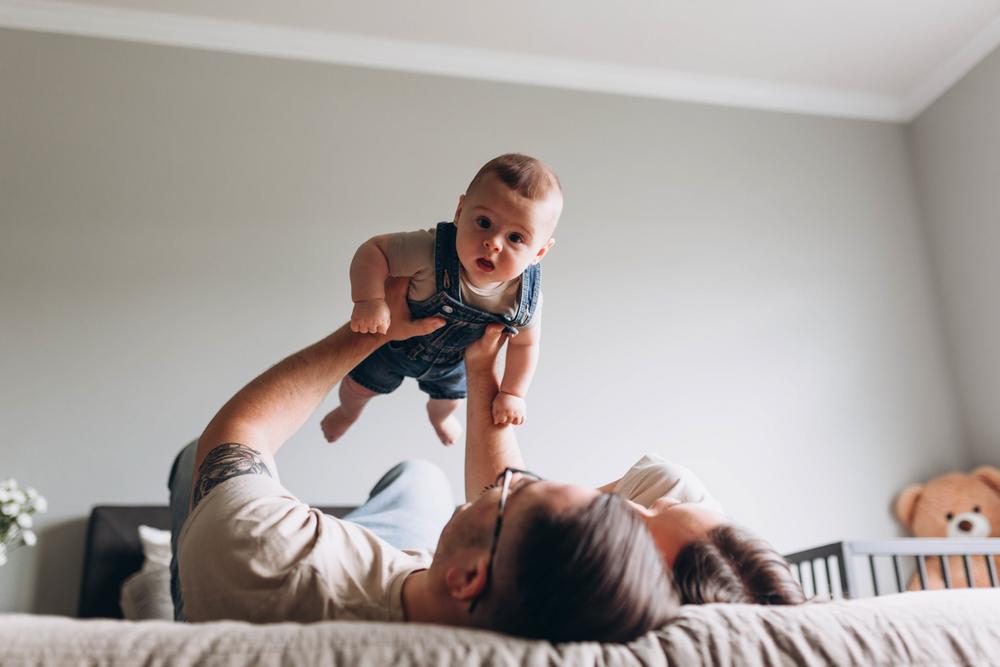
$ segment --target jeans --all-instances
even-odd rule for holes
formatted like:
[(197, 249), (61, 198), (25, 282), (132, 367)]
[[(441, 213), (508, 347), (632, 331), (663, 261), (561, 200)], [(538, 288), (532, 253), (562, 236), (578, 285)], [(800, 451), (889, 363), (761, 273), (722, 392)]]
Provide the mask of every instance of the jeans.
[(417, 379), (419, 388), (432, 399), (449, 400), (465, 398), (467, 391), (467, 385), (464, 358), (449, 365), (440, 365), (418, 358), (412, 358), (405, 350), (401, 350), (392, 343), (387, 343), (379, 348), (355, 367), (349, 374), (352, 379), (363, 387), (380, 394), (387, 394), (395, 391), (407, 376)]
[[(346, 515), (343, 519), (365, 527), (386, 542), (399, 549), (421, 549), (434, 550), (441, 531), (454, 512), (455, 506), (448, 480), (442, 470), (433, 464), (422, 460), (407, 460), (391, 468), (374, 486), (364, 504)], [(194, 470), (194, 463), (197, 441), (193, 441), (179, 451), (174, 461), (169, 478), (171, 521), (171, 593), (174, 605), (175, 620), (184, 620), (177, 557), (178, 538), (188, 514)]]

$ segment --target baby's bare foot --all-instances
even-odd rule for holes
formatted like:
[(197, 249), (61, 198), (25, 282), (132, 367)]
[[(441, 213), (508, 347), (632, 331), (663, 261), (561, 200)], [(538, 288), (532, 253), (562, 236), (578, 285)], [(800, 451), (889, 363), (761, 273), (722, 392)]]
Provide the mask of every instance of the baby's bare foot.
[(360, 412), (349, 414), (343, 407), (339, 407), (327, 415), (321, 422), (321, 426), (324, 436), (328, 442), (333, 443), (343, 436), (350, 427), (358, 418)]
[(432, 424), (439, 438), (444, 445), (449, 446), (458, 441), (462, 434), (463, 428), (458, 419), (452, 414), (439, 423), (432, 421)]

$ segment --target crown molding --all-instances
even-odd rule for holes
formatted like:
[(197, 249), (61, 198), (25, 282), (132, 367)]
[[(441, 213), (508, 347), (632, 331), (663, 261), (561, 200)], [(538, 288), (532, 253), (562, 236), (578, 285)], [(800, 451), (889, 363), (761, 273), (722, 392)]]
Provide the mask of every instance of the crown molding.
[(904, 114), (903, 121), (908, 122), (913, 120), (928, 108), (1000, 45), (1000, 16), (997, 16), (991, 23), (951, 57), (936, 68), (905, 96), (902, 107)]
[(0, 0), (0, 27), (56, 33), (299, 60), (548, 87), (794, 113), (895, 122), (908, 122), (970, 69), (1000, 41), (1000, 19), (908, 96), (900, 97), (831, 88), (791, 85), (751, 79), (708, 76), (674, 71), (542, 56), (532, 56), (453, 46), (146, 11), (44, 1)]

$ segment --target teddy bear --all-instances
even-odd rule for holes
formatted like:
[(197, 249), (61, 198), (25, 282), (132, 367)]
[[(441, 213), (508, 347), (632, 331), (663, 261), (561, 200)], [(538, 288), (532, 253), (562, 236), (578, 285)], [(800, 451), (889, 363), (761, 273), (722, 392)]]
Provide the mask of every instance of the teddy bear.
[[(959, 538), (1000, 537), (1000, 467), (982, 466), (968, 474), (950, 473), (942, 475), (924, 484), (915, 484), (902, 491), (894, 501), (896, 518), (916, 537), (942, 537)], [(945, 588), (940, 557), (927, 557), (926, 564), (928, 589)], [(975, 587), (989, 587), (990, 583), (987, 557), (979, 555), (971, 557)], [(952, 588), (969, 587), (961, 556), (950, 556), (948, 562)], [(921, 590), (919, 575), (915, 572), (909, 583), (908, 590)], [(1000, 577), (1000, 555), (994, 559), (994, 570)]]

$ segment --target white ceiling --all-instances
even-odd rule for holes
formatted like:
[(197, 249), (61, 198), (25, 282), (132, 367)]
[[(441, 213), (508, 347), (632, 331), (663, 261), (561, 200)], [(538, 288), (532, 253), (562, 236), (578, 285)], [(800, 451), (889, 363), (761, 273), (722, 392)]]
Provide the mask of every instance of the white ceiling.
[(64, 0), (58, 3), (26, 0), (0, 0), (0, 25), (261, 54), (636, 95), (894, 121), (910, 120), (1000, 43), (1000, 0), (616, 0), (511, 0), (490, 4), (465, 0), (376, 0), (347, 2), (330, 0)]

